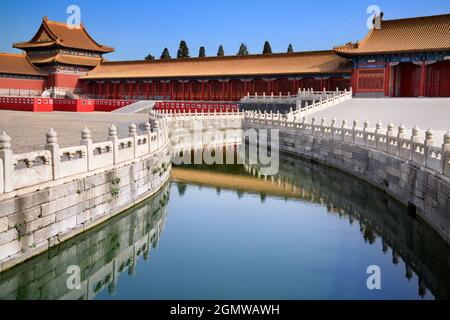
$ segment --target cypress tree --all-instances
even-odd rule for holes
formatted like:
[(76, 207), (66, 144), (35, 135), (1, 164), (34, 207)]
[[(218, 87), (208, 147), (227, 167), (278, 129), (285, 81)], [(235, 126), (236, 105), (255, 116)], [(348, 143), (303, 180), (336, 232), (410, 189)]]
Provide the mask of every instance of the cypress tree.
[(287, 53), (293, 53), (293, 48), (292, 44), (289, 44), (287, 51)]
[(145, 60), (154, 60), (155, 58), (153, 55), (149, 54), (145, 57)]
[(220, 45), (218, 49), (217, 56), (224, 56), (224, 50), (222, 45)]
[(272, 54), (272, 50), (270, 45), (268, 41), (267, 41), (264, 43), (263, 54)]
[(161, 55), (160, 59), (164, 60), (168, 59), (172, 59), (171, 58), (168, 48), (164, 48), (164, 49)]
[(206, 56), (205, 49), (202, 45), (199, 50), (199, 58), (205, 57)]
[(239, 56), (244, 56), (249, 55), (249, 53), (247, 47), (243, 42), (240, 46), (239, 50), (237, 54)]
[(183, 58), (189, 58), (190, 56), (188, 47), (185, 41), (183, 39), (180, 43), (179, 49), (178, 50), (177, 57), (178, 59)]

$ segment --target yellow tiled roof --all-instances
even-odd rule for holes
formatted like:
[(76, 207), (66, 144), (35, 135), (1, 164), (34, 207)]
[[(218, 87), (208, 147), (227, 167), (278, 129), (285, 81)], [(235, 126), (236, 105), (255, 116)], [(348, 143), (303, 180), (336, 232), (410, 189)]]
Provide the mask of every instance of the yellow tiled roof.
[(28, 42), (17, 43), (12, 46), (19, 49), (24, 49), (47, 46), (59, 45), (66, 48), (79, 49), (106, 53), (114, 51), (114, 48), (98, 44), (87, 32), (83, 24), (76, 28), (63, 23), (50, 21), (45, 17), (43, 20), (42, 24), (35, 36)]
[(215, 57), (162, 60), (125, 61), (115, 62), (104, 62), (88, 74), (84, 79), (142, 78), (168, 78), (173, 77), (180, 78), (226, 76), (257, 76), (332, 73), (349, 73), (352, 65), (344, 58), (338, 56), (332, 51), (315, 51), (283, 54)]
[(414, 18), (391, 20), (381, 21), (381, 29), (372, 29), (364, 39), (359, 43), (354, 44), (350, 43), (334, 48), (335, 52), (344, 56), (351, 56), (373, 54), (386, 54), (393, 53), (435, 51), (443, 51), (450, 50), (450, 14), (440, 15)]
[(0, 73), (7, 74), (23, 75), (38, 76), (45, 76), (49, 75), (46, 72), (42, 71), (33, 65), (25, 54), (0, 53)]
[(102, 58), (78, 56), (74, 55), (58, 54), (49, 54), (47, 55), (34, 55), (29, 57), (30, 61), (34, 64), (46, 64), (56, 62), (58, 62), (63, 64), (76, 65), (94, 67), (100, 64), (102, 60)]

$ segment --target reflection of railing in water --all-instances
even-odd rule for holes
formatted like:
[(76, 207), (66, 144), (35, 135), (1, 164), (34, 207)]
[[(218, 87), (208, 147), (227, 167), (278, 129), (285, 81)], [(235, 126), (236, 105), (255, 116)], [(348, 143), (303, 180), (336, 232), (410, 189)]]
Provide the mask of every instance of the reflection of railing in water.
[[(66, 242), (46, 253), (0, 275), (0, 300), (7, 299), (24, 299), (28, 300), (55, 299), (68, 299), (77, 300), (92, 299), (107, 287), (110, 294), (114, 294), (119, 275), (126, 270), (131, 277), (134, 273), (137, 260), (141, 255), (148, 261), (151, 247), (156, 248), (164, 227), (167, 213), (166, 208), (169, 197), (169, 184), (154, 196), (127, 212), (110, 220), (104, 224)], [(70, 274), (66, 273), (70, 265), (81, 267), (81, 290), (69, 290), (66, 283)]]
[[(415, 272), (419, 279), (419, 294), (423, 296), (428, 288), (437, 299), (448, 299), (450, 295), (450, 264), (447, 258), (450, 254), (448, 248), (436, 232), (419, 219), (411, 218), (406, 208), (388, 196), (363, 182), (337, 170), (299, 160), (282, 154), (280, 158), (280, 169), (278, 175), (273, 177), (273, 183), (278, 183), (292, 189), (301, 198), (309, 202), (314, 202), (326, 207), (328, 211), (348, 220), (352, 225), (356, 219), (358, 221), (365, 241), (373, 245), (379, 236), (382, 241), (384, 254), (391, 248), (393, 257), (393, 263), (397, 264), (402, 259), (406, 264), (405, 276), (410, 280)], [(259, 167), (253, 166), (246, 166), (246, 170), (250, 175), (258, 176)], [(268, 177), (260, 176), (261, 179), (272, 179)]]

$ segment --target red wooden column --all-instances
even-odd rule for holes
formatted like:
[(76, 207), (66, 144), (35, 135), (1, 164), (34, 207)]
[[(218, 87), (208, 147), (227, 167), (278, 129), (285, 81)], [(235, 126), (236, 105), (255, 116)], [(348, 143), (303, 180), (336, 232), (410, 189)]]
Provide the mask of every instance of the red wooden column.
[(149, 100), (149, 95), (150, 97), (149, 90), (149, 83), (150, 82), (146, 81), (146, 99)]
[(203, 79), (201, 82), (201, 100), (204, 100), (205, 99), (204, 90), (204, 85), (205, 83)]
[(244, 80), (244, 96), (247, 95), (248, 92), (247, 87), (247, 80)]
[(422, 61), (421, 68), (420, 86), (419, 91), (419, 95), (420, 97), (424, 97), (425, 96), (426, 88), (426, 61)]
[(230, 101), (233, 100), (232, 84), (232, 80), (230, 80), (229, 85), (229, 99)]
[(390, 78), (390, 64), (388, 63), (386, 64), (385, 73), (385, 81), (384, 94), (385, 96), (389, 96), (389, 92)]
[(208, 100), (212, 100), (212, 81), (209, 81), (209, 96)]
[(164, 99), (167, 99), (166, 83), (166, 81), (163, 81), (163, 91)]
[(106, 84), (106, 97), (108, 100), (109, 96), (109, 82), (105, 82)]

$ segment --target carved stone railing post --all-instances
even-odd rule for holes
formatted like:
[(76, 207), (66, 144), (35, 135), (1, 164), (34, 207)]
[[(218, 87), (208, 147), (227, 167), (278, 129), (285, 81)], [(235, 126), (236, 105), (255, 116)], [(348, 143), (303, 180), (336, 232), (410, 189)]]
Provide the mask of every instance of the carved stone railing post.
[(442, 171), (445, 176), (450, 177), (450, 132), (446, 132), (444, 135), (443, 139), (442, 152)]
[(379, 121), (376, 125), (375, 136), (375, 149), (379, 150), (378, 149), (379, 141), (379, 137), (381, 133), (380, 133), (382, 129), (382, 125)]
[[(9, 192), (13, 191), (14, 187), (14, 157), (13, 153), (11, 149), (11, 138), (4, 131), (0, 136), (0, 158), (2, 161), (2, 166), (0, 169), (3, 173), (3, 182), (0, 188), (0, 192)], [(0, 183), (2, 182), (0, 179)]]
[(144, 128), (144, 132), (147, 137), (148, 146), (148, 150), (150, 154), (151, 148), (151, 124), (148, 122), (146, 122)]
[(394, 128), (394, 124), (390, 123), (389, 123), (387, 127), (386, 136), (386, 152), (389, 153), (390, 146), (391, 142), (391, 138), (394, 136), (395, 136)]
[(334, 140), (335, 132), (336, 119), (334, 117), (331, 122), (331, 140)]
[(50, 151), (51, 155), (53, 179), (55, 180), (59, 178), (60, 176), (60, 165), (61, 159), (60, 150), (59, 146), (57, 142), (57, 134), (55, 130), (51, 128), (46, 134), (46, 142), (45, 149)]
[(358, 121), (356, 120), (353, 121), (352, 134), (352, 142), (355, 143), (356, 141), (356, 132), (358, 124)]
[(133, 140), (133, 155), (134, 159), (136, 158), (137, 142), (137, 126), (133, 123), (132, 122), (129, 126), (129, 132), (128, 137), (132, 138)]
[(341, 129), (341, 141), (344, 141), (345, 137), (345, 132), (347, 124), (347, 120), (345, 118), (342, 122)]
[(111, 126), (109, 129), (109, 136), (108, 140), (112, 142), (113, 144), (113, 149), (112, 147), (113, 153), (113, 163), (116, 164), (118, 163), (119, 143), (118, 145), (118, 133), (117, 129), (115, 125), (111, 125)]
[(410, 161), (414, 160), (413, 159), (413, 155), (415, 151), (416, 147), (416, 145), (415, 144), (419, 142), (419, 128), (416, 126), (414, 126), (412, 130), (411, 141), (411, 148)]
[(363, 145), (366, 146), (367, 144), (367, 140), (369, 124), (370, 124), (368, 120), (367, 119), (364, 123), (363, 128)]
[(428, 164), (429, 152), (429, 148), (433, 146), (434, 141), (433, 136), (433, 131), (430, 129), (428, 129), (425, 134), (426, 135), (424, 143), (424, 150), (425, 162), (425, 166), (429, 165)]
[(315, 134), (315, 128), (316, 118), (314, 117), (312, 117), (311, 122), (311, 135), (314, 136)]
[(81, 132), (81, 145), (87, 146), (86, 147), (87, 168), (87, 171), (90, 171), (93, 167), (94, 154), (93, 153), (93, 144), (92, 139), (91, 132), (86, 126)]
[(404, 139), (405, 139), (406, 135), (405, 134), (405, 126), (401, 124), (398, 129), (397, 142), (397, 155), (400, 155), (400, 150), (402, 146), (402, 144), (401, 140)]
[(321, 119), (320, 131), (321, 133), (321, 137), (324, 137), (324, 128), (326, 119), (324, 118)]

